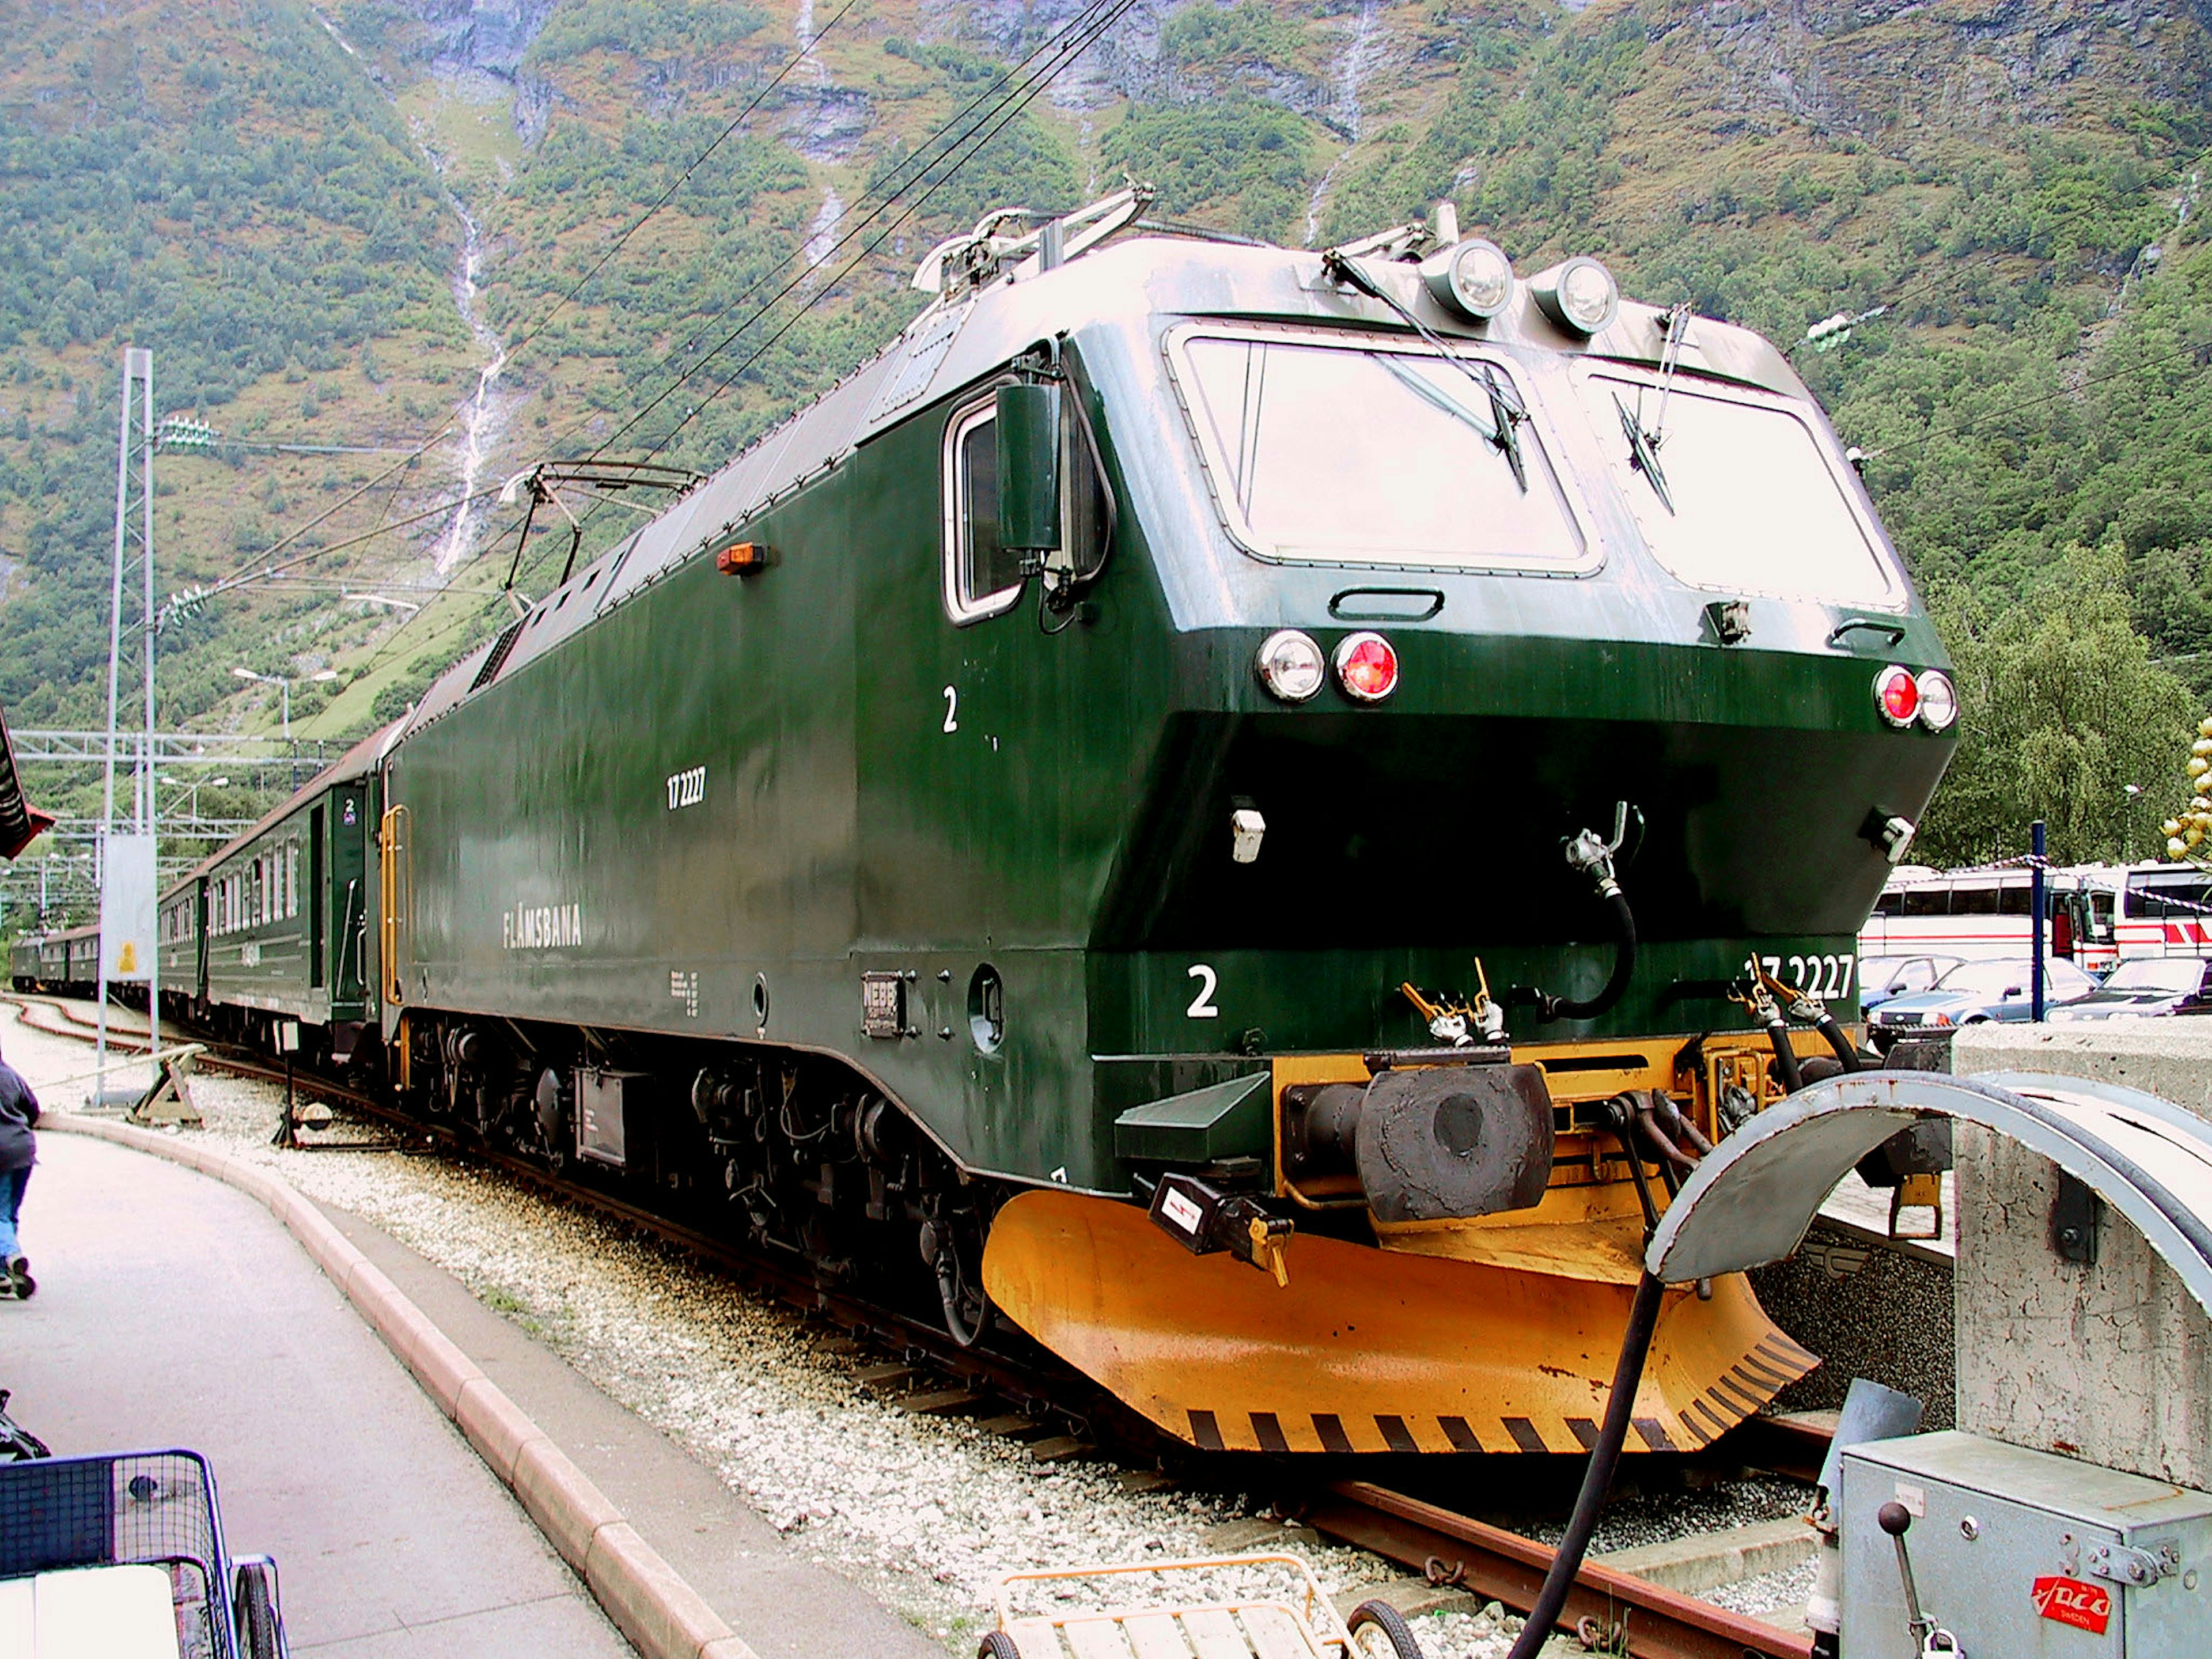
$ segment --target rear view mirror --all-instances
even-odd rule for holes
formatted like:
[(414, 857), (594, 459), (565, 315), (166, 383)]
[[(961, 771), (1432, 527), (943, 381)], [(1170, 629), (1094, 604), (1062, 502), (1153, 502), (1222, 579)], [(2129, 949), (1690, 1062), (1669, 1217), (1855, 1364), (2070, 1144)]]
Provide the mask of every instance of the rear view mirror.
[(1060, 483), (1060, 386), (1053, 383), (1000, 386), (995, 395), (1000, 546), (1037, 555), (1061, 547)]
[(2006, 987), (2002, 994), (2002, 998), (2006, 1000), (2016, 999), (2024, 994), (2024, 988), (2018, 986)]

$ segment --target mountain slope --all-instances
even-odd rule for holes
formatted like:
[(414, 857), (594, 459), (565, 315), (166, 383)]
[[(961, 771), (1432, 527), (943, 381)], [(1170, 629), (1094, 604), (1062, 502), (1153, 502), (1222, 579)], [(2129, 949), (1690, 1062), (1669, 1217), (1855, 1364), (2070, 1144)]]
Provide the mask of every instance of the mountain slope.
[[(336, 697), (299, 688), (301, 728), (334, 734), (397, 711), (435, 669), (508, 614), (499, 592), (512, 565), (526, 592), (559, 569), (565, 527), (515, 548), (512, 513), (479, 493), (538, 455), (605, 452), (713, 466), (889, 338), (920, 302), (905, 281), (931, 243), (1000, 203), (1057, 209), (1137, 175), (1159, 185), (1162, 210), (1294, 243), (1337, 240), (1416, 215), (1443, 197), (1528, 270), (1571, 251), (1599, 252), (1633, 289), (1797, 340), (1813, 318), (1882, 310), (1835, 353), (1794, 355), (1851, 443), (1905, 553), (1960, 629), (1997, 623), (2092, 567), (2122, 586), (2150, 703), (2082, 716), (2130, 729), (2079, 763), (2067, 789), (2098, 799), (2151, 766), (2182, 695), (2149, 656), (2188, 657), (2212, 616), (2203, 369), (2212, 309), (2197, 208), (2212, 61), (2203, 21), (2183, 5), (2039, 0), (1759, 3), (1604, 0), (1577, 11), (1510, 0), (1262, 0), (1133, 6), (1035, 100), (979, 129), (1002, 85), (1061, 30), (1100, 15), (1073, 0), (209, 0), (67, 15), (17, 2), (0, 60), (0, 185), (13, 212), (0, 270), (0, 697), (21, 722), (91, 722), (98, 710), (118, 345), (151, 344), (164, 409), (198, 413), (233, 437), (379, 452), (313, 456), (240, 447), (163, 458), (157, 568), (165, 592), (307, 555), (307, 562), (205, 601), (164, 632), (164, 720), (275, 723), (274, 696), (229, 672), (338, 672)], [(1972, 856), (2016, 841), (2045, 774), (1999, 764), (1972, 814), (1929, 826), (1936, 851)], [(594, 542), (631, 521), (611, 509), (590, 519)]]

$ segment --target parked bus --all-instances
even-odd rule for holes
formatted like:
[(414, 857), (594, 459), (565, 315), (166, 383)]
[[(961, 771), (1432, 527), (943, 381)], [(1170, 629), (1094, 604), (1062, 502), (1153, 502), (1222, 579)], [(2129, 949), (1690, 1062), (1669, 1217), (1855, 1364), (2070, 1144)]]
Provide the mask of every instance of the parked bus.
[[(1906, 867), (1892, 875), (1859, 936), (1862, 961), (1927, 957), (1966, 961), (2027, 957), (2032, 952), (2030, 871), (2024, 866), (1943, 872), (1923, 867)], [(2113, 921), (2118, 872), (2073, 868), (2045, 871), (2045, 949), (2051, 957), (2071, 960), (2087, 972), (2102, 975), (2119, 957)]]
[(2094, 896), (2110, 913), (2106, 924), (2114, 936), (2118, 958), (2170, 957), (2212, 957), (2212, 871), (2188, 864), (2153, 864), (2110, 869), (2100, 872), (2100, 889)]

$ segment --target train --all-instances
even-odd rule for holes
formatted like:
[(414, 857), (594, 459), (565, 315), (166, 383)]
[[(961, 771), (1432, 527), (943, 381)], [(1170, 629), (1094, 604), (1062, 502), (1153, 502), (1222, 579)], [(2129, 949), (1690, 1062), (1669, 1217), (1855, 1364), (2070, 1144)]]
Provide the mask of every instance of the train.
[[(257, 1043), (295, 1022), (310, 1057), (379, 1082), (401, 1106), (575, 1180), (609, 1185), (941, 1325), (957, 1342), (1041, 1346), (1191, 1446), (1275, 1453), (1578, 1453), (1595, 1433), (1648, 1234), (1700, 1152), (1807, 1079), (1854, 1064), (1856, 938), (1954, 750), (1956, 700), (1942, 647), (1843, 447), (1782, 352), (1740, 325), (1626, 299), (1601, 261), (1579, 256), (1531, 274), (1442, 215), (1318, 253), (1158, 224), (1136, 188), (1055, 220), (1009, 210), (929, 255), (920, 314), (878, 356), (538, 599), (380, 731), (161, 897), (164, 1004)], [(1635, 1407), (1633, 1451), (1703, 1448), (1817, 1364), (1735, 1276), (1668, 1295)]]
[(10, 944), (9, 975), (12, 987), (19, 992), (46, 992), (83, 996), (94, 994), (99, 976), (99, 931), (96, 926), (83, 926), (68, 929), (21, 934)]

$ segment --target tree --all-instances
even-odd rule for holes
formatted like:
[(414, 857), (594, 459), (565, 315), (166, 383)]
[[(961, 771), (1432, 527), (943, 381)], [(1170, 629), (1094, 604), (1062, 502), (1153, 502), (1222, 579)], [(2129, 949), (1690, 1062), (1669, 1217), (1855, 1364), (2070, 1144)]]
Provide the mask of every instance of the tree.
[(2179, 677), (2152, 665), (2148, 646), (2132, 623), (2121, 551), (2075, 548), (2033, 582), (2020, 602), (1994, 612), (1985, 599), (1954, 585), (1933, 594), (1930, 611), (1952, 653), (1960, 702), (1961, 747), (1925, 818), (1914, 853), (1936, 863), (1972, 863), (2026, 851), (2032, 820), (2047, 821), (2051, 857), (2061, 863), (2118, 859), (2123, 854), (2132, 782), (2146, 792), (2142, 818), (2154, 825), (2178, 804), (2179, 763), (2194, 734), (2195, 715), (2189, 691)]

